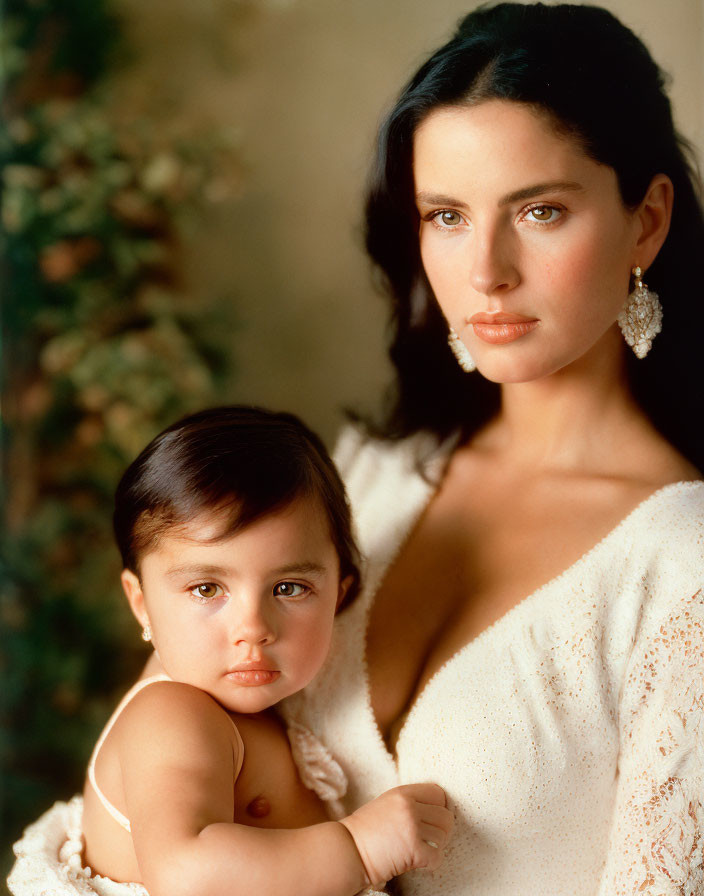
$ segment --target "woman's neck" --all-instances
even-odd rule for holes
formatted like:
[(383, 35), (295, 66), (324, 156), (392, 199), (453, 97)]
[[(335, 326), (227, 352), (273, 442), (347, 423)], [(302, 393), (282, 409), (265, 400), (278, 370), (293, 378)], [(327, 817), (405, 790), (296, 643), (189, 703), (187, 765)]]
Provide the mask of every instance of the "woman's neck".
[(569, 366), (547, 377), (531, 382), (502, 385), (501, 409), (497, 418), (477, 440), (477, 447), (494, 450), (508, 465), (538, 470), (587, 474), (627, 468), (629, 452), (634, 452), (633, 438), (639, 443), (654, 433), (652, 426), (632, 397), (627, 381), (624, 354), (620, 351), (591, 352)]

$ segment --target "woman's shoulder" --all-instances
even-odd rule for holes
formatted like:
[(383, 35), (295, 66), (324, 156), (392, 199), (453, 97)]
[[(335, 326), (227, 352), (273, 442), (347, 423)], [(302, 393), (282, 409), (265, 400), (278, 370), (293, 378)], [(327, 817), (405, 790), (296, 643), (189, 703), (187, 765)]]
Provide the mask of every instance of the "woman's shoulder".
[(610, 549), (605, 554), (611, 563), (620, 558), (617, 567), (622, 570), (630, 570), (641, 578), (645, 569), (651, 573), (672, 578), (699, 576), (704, 582), (704, 480), (685, 480), (665, 484), (655, 489), (628, 513), (605, 540)]
[(620, 604), (625, 591), (637, 595), (643, 620), (650, 618), (657, 629), (658, 620), (682, 613), (690, 606), (701, 606), (701, 595), (704, 588), (704, 481), (682, 481), (668, 484), (660, 488), (642, 502), (621, 525), (605, 556), (610, 566), (609, 581), (619, 581)]
[(368, 486), (378, 483), (382, 485), (392, 478), (400, 479), (415, 477), (437, 482), (441, 476), (457, 441), (456, 435), (442, 440), (434, 433), (424, 430), (419, 431), (405, 438), (395, 439), (384, 438), (372, 435), (363, 425), (354, 423), (344, 427), (339, 436), (332, 455), (348, 488), (358, 483)]
[(658, 543), (664, 538), (673, 545), (697, 544), (704, 550), (704, 480), (683, 480), (666, 484), (656, 490), (638, 506), (632, 516), (637, 527), (650, 533)]
[(364, 556), (386, 557), (397, 550), (402, 537), (436, 491), (452, 451), (455, 439), (439, 441), (436, 435), (424, 431), (402, 440), (376, 439), (357, 427), (348, 427), (341, 435), (335, 455), (335, 459), (345, 484), (353, 513), (359, 546)]
[(394, 459), (398, 462), (402, 458), (406, 458), (417, 453), (418, 434), (401, 439), (389, 439), (374, 435), (361, 423), (354, 422), (344, 426), (338, 435), (333, 452), (333, 456), (336, 464), (342, 473), (347, 473), (360, 464), (377, 462), (381, 463), (388, 459)]

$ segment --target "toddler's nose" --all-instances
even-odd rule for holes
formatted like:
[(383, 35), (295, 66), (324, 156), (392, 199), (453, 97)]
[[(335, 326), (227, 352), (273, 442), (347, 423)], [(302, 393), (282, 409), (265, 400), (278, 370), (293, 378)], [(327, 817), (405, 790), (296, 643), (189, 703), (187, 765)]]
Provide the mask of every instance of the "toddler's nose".
[(264, 607), (258, 602), (247, 602), (243, 601), (234, 614), (234, 618), (231, 627), (231, 638), (236, 645), (261, 646), (271, 643), (276, 639), (274, 629), (266, 615)]

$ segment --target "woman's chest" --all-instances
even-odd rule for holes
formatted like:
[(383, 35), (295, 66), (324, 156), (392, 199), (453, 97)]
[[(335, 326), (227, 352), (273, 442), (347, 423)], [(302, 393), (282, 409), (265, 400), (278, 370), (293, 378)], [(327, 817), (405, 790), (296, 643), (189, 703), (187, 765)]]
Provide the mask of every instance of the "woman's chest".
[(376, 725), (364, 664), (349, 661), (353, 650), (339, 653), (345, 664), (331, 663), (319, 685), (308, 689), (302, 719), (315, 729), (346, 770), (353, 786), (346, 808), (351, 809), (395, 784), (429, 779), (443, 786), (458, 812), (459, 837), (473, 838), (477, 830), (511, 830), (523, 837), (520, 820), (554, 829), (554, 819), (559, 818), (567, 831), (572, 825), (569, 792), (590, 805), (585, 812), (593, 820), (611, 805), (618, 753), (618, 707), (619, 687), (630, 641), (627, 624), (619, 639), (604, 641), (604, 608), (593, 595), (569, 586), (537, 595), (466, 646), (438, 670), (419, 692), (400, 726), (393, 756)]
[[(594, 787), (612, 786), (618, 749), (618, 691), (611, 673), (616, 658), (602, 655), (597, 628), (584, 627), (577, 637), (555, 642), (553, 627), (540, 621), (524, 626), (508, 624), (500, 632), (492, 629), (440, 668), (419, 694), (406, 717), (397, 737), (395, 761), (400, 781), (413, 781), (421, 774), (447, 787), (457, 800), (474, 805), (476, 815), (495, 818), (505, 810), (512, 812), (550, 807), (550, 793), (564, 795), (573, 783), (591, 778)], [(511, 789), (511, 801), (505, 799), (507, 787)]]
[(584, 520), (575, 525), (574, 514), (488, 514), (464, 512), (446, 513), (440, 502), (431, 506), (384, 577), (370, 610), (365, 648), (372, 705), (377, 723), (392, 750), (405, 716), (436, 672), (453, 656), (510, 613), (527, 598), (572, 565), (599, 540), (610, 520), (585, 527)]
[(285, 731), (279, 720), (272, 717), (256, 719), (238, 716), (237, 726), (244, 742), (244, 763), (235, 783), (234, 796), (234, 822), (254, 826), (273, 828), (295, 828), (326, 821), (328, 817), (324, 804), (315, 793), (303, 785), (293, 758), (289, 741)]
[[(449, 879), (432, 883), (413, 873), (404, 884), (403, 893), (466, 893), (466, 869), (472, 868), (472, 893), (515, 893), (521, 882), (529, 883), (525, 892), (591, 892), (604, 856), (613, 811), (618, 773), (619, 742), (616, 693), (588, 659), (566, 664), (558, 653), (518, 640), (503, 640), (494, 648), (486, 640), (480, 651), (470, 651), (440, 670), (414, 705), (398, 738), (396, 764), (399, 783), (431, 779), (445, 789), (456, 820), (448, 862)], [(517, 874), (514, 863), (522, 865)]]

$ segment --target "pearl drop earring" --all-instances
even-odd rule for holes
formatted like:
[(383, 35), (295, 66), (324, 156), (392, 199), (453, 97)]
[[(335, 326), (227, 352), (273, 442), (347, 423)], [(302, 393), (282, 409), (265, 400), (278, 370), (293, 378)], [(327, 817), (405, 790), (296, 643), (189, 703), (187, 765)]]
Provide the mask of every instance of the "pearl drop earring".
[(466, 372), (472, 372), (476, 370), (476, 364), (469, 351), (462, 341), (453, 327), (450, 327), (447, 342), (455, 357), (460, 367)]
[(617, 318), (619, 326), (626, 342), (633, 350), (636, 356), (640, 359), (645, 358), (651, 348), (655, 336), (661, 332), (663, 316), (662, 306), (656, 293), (648, 288), (642, 281), (642, 270), (639, 265), (632, 269), (635, 282), (633, 291), (629, 294), (627, 302)]

